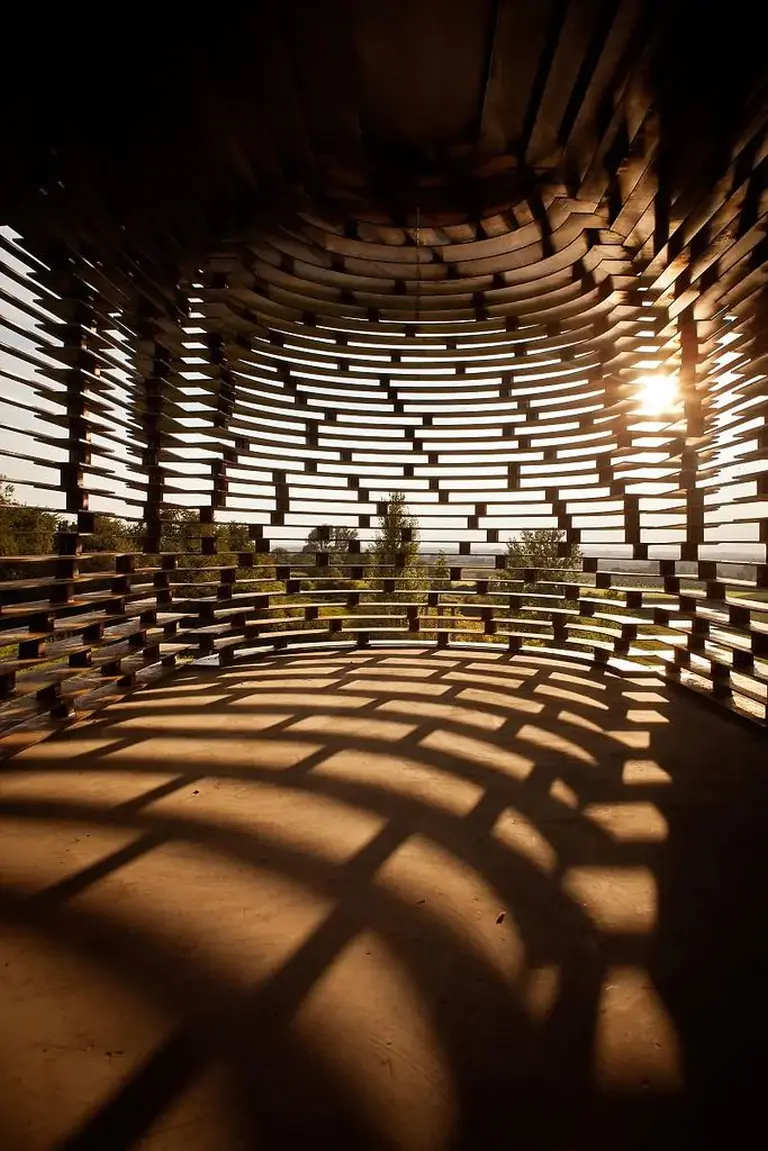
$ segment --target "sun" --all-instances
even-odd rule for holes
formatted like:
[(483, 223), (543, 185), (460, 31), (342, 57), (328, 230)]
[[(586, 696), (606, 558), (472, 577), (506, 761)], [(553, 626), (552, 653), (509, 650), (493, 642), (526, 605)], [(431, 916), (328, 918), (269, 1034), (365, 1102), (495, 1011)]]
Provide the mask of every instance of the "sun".
[(675, 377), (661, 374), (640, 377), (637, 382), (639, 386), (640, 409), (642, 413), (653, 416), (660, 416), (667, 413), (677, 406), (679, 399), (678, 381)]

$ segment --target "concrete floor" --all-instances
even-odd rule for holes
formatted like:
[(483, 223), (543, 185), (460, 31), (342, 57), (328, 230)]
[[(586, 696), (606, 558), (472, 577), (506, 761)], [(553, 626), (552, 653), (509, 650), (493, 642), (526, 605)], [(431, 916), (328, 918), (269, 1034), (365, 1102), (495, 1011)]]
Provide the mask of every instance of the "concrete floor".
[(398, 649), (274, 657), (221, 672), (192, 669), (14, 757), (0, 771), (0, 1148), (18, 1151), (142, 1148), (146, 1151), (227, 1151), (231, 1148), (545, 1149), (555, 1151), (696, 1146), (720, 1125), (734, 1148), (763, 1135), (762, 1072), (766, 1020), (768, 761), (767, 740), (645, 675), (623, 680), (568, 661), (479, 651)]

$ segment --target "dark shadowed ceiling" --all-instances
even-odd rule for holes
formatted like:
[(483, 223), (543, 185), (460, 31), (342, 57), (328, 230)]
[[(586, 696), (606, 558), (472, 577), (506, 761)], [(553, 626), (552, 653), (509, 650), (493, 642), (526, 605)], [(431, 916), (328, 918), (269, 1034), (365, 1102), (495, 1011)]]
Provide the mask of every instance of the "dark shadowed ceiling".
[(105, 266), (138, 269), (163, 292), (194, 270), (221, 241), (248, 241), (300, 211), (303, 229), (315, 224), (354, 243), (442, 246), (490, 239), (548, 215), (552, 190), (620, 211), (627, 202), (624, 174), (651, 152), (666, 200), (710, 186), (753, 111), (763, 103), (764, 68), (761, 45), (748, 6), (738, 3), (719, 13), (717, 27), (707, 25), (703, 7), (688, 0), (423, 0), (319, 0), (309, 2), (136, 13), (87, 21), (73, 9), (41, 18), (36, 9), (17, 11), (7, 24), (3, 85), (4, 117), (0, 216), (45, 247), (52, 241)]

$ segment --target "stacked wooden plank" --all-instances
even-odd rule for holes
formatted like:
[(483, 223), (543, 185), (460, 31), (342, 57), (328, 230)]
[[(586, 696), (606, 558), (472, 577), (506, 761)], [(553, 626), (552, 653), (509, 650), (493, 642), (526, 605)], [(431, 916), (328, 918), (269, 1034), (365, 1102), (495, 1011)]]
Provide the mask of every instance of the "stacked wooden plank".
[[(419, 3), (397, 15), (361, 7), (262, 25), (266, 89), (254, 97), (231, 57), (226, 71), (202, 68), (197, 44), (186, 44), (195, 87), (181, 142), (124, 105), (109, 77), (99, 75), (105, 110), (120, 107), (142, 157), (164, 174), (150, 201), (121, 156), (90, 167), (63, 120), (46, 187), (25, 196), (25, 162), (8, 182), (9, 221), (29, 239), (29, 252), (5, 233), (1, 283), (3, 375), (21, 419), (2, 453), (9, 480), (22, 483), (32, 460), (34, 493), (65, 518), (55, 557), (16, 556), (0, 589), (0, 685), (8, 724), (123, 689), (185, 657), (320, 640), (370, 642), (376, 636), (568, 647), (596, 660), (641, 659), (764, 722), (768, 679), (768, 404), (765, 283), (768, 272), (768, 105), (755, 51), (701, 40), (685, 3), (646, 4), (466, 4), (454, 0), (443, 15), (455, 32), (411, 74)], [(417, 581), (396, 560), (373, 576), (363, 559), (390, 491), (403, 491), (419, 523), (424, 561)], [(557, 531), (572, 571), (505, 572), (504, 543), (530, 527)], [(356, 530), (355, 548), (334, 560), (332, 581), (298, 553), (309, 531), (329, 523)], [(92, 553), (95, 514), (112, 509), (141, 525), (134, 551)], [(195, 508), (200, 530), (175, 551), (162, 542), (169, 509)], [(253, 546), (217, 555), (216, 523), (247, 523)], [(697, 72), (717, 49), (722, 53), (721, 92), (706, 86)], [(648, 376), (674, 381), (661, 405), (647, 406)], [(430, 570), (442, 549), (451, 568), (447, 587)], [(685, 30), (699, 54), (679, 54)], [(329, 43), (350, 68), (330, 66)]]

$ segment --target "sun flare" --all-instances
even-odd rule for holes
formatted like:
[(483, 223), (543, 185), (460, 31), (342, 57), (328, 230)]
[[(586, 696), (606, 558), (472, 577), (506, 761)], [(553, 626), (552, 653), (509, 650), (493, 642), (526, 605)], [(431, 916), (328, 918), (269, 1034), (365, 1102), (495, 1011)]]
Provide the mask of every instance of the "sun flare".
[(678, 383), (676, 377), (659, 374), (641, 377), (638, 381), (639, 389), (640, 409), (645, 415), (660, 416), (675, 408), (679, 400)]

